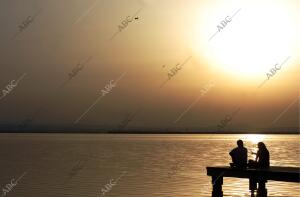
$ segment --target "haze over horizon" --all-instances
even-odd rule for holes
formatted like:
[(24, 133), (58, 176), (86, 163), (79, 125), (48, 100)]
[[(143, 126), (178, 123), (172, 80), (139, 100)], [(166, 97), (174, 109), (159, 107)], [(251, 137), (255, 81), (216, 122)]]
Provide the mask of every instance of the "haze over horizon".
[(46, 1), (28, 0), (0, 1), (0, 60), (1, 69), (0, 76), (0, 125), (11, 124), (17, 125), (32, 117), (31, 125), (117, 125), (126, 121), (126, 127), (161, 128), (204, 127), (217, 127), (221, 124), (228, 129), (287, 127), (299, 128), (300, 53), (300, 16), (299, 11), (300, 1), (294, 0), (281, 1), (235, 0), (226, 1), (216, 0), (167, 0), (162, 2), (157, 0), (138, 0), (116, 1), (100, 0)]

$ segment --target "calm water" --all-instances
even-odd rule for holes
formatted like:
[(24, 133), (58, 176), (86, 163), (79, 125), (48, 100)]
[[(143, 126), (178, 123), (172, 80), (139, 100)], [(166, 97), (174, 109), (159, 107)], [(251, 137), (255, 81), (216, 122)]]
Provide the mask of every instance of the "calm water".
[[(271, 165), (290, 166), (300, 166), (300, 136), (294, 135), (260, 135), (256, 136), (244, 135), (106, 135), (40, 134), (0, 134), (0, 154), (1, 158), (0, 167), (0, 192), (14, 177), (16, 181), (22, 175), (18, 182), (5, 196), (12, 197), (100, 197), (104, 191), (106, 197), (132, 196), (161, 197), (191, 197), (210, 196), (211, 190), (211, 180), (206, 174), (205, 166), (228, 164), (230, 160), (228, 153), (235, 145), (235, 141), (240, 138), (245, 140), (249, 152), (255, 148), (254, 143), (260, 139), (267, 143), (271, 156)], [(300, 196), (300, 188), (298, 183), (270, 182), (267, 185), (269, 196)], [(224, 196), (248, 196), (248, 180), (225, 178), (223, 188)], [(105, 188), (105, 185), (110, 183), (113, 178), (116, 183)]]

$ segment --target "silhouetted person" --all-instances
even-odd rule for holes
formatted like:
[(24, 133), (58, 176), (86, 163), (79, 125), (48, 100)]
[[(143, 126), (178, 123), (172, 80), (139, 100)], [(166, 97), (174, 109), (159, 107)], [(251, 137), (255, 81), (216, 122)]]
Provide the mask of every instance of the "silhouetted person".
[(255, 161), (251, 160), (249, 160), (249, 162), (248, 166), (252, 168), (268, 168), (270, 165), (270, 158), (268, 149), (267, 149), (265, 144), (263, 142), (259, 142), (258, 145), (258, 152), (256, 153), (256, 157)]
[[(256, 153), (256, 157), (255, 161), (251, 160), (249, 160), (248, 168), (269, 168), (270, 164), (270, 159), (269, 152), (266, 147), (266, 146), (263, 142), (259, 142), (258, 145), (258, 152)], [(267, 195), (267, 191), (265, 185), (267, 180), (261, 179), (259, 181), (250, 179), (250, 185), (251, 189), (250, 189), (252, 194), (254, 194), (254, 190), (256, 190), (257, 188), (257, 181), (259, 184), (259, 186), (257, 192), (257, 196), (264, 197), (268, 196)]]
[(238, 147), (235, 148), (229, 153), (232, 158), (232, 162), (231, 166), (234, 167), (242, 168), (247, 167), (247, 147), (246, 149), (243, 145), (243, 141), (242, 140), (238, 140), (237, 143)]

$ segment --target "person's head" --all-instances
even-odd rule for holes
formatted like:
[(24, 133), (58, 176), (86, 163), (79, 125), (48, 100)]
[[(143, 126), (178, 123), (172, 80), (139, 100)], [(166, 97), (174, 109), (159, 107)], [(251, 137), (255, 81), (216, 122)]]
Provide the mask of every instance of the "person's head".
[(237, 143), (238, 147), (243, 147), (243, 141), (242, 140), (238, 140)]
[(258, 149), (266, 149), (266, 145), (262, 142), (259, 142), (258, 145)]

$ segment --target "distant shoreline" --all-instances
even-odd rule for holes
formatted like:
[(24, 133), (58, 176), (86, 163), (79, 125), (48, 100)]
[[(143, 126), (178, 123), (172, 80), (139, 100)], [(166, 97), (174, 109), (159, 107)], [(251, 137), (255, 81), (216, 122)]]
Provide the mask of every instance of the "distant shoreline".
[(209, 134), (213, 135), (224, 134), (256, 134), (275, 135), (300, 135), (300, 132), (251, 132), (247, 131), (243, 132), (231, 132), (227, 131), (219, 132), (149, 132), (145, 131), (135, 132), (102, 132), (90, 131), (82, 132), (84, 131), (78, 132), (73, 132), (53, 131), (25, 131), (27, 132), (21, 131), (0, 131), (0, 134), (124, 134), (128, 135), (133, 134), (131, 135), (138, 134), (143, 134), (147, 135), (156, 134), (171, 134), (169, 135), (176, 134), (183, 134), (181, 135), (189, 134), (189, 135), (193, 134), (197, 135), (202, 134)]
[(6, 124), (2, 124), (0, 127), (0, 133), (48, 133), (81, 134), (300, 134), (300, 127), (280, 127), (258, 128), (227, 128), (219, 129), (212, 127), (180, 127), (176, 128), (168, 127), (170, 128), (146, 127), (118, 127), (118, 125), (54, 125), (30, 125), (22, 124), (18, 125)]

